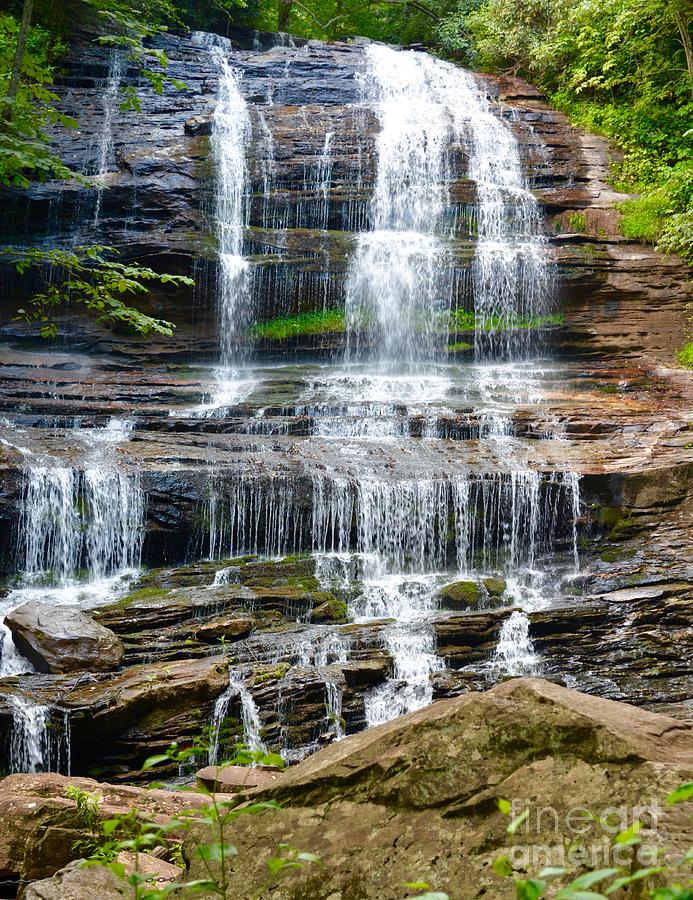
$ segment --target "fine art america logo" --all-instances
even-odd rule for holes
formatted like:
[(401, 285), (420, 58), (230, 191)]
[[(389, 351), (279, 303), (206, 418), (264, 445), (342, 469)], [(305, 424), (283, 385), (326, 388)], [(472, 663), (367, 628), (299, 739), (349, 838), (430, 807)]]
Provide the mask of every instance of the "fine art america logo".
[(607, 866), (628, 867), (634, 859), (643, 867), (655, 866), (661, 851), (658, 847), (657, 832), (662, 809), (656, 801), (636, 806), (611, 806), (595, 813), (580, 805), (560, 811), (553, 807), (532, 807), (527, 800), (503, 801), (501, 810), (509, 814), (513, 824), (509, 830), (513, 833), (517, 842), (507, 853), (513, 869), (526, 871), (538, 868), (581, 868), (596, 869)]

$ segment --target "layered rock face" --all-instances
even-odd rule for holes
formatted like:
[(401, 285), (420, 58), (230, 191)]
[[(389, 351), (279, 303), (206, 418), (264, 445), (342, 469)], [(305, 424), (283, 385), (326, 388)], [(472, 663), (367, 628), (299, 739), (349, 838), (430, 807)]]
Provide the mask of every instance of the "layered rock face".
[[(540, 672), (601, 694), (688, 715), (690, 706), (690, 378), (669, 367), (681, 337), (688, 289), (684, 267), (618, 236), (616, 197), (605, 182), (607, 148), (573, 128), (531, 86), (513, 79), (469, 76), (420, 54), (409, 54), (397, 79), (366, 42), (227, 43), (209, 34), (157, 38), (183, 88), (157, 96), (116, 53), (88, 42), (75, 44), (59, 92), (63, 109), (79, 118), (78, 132), (55, 135), (57, 151), (75, 168), (95, 176), (95, 186), (43, 184), (4, 202), (6, 241), (115, 245), (124, 258), (195, 277), (195, 290), (156, 287), (143, 304), (147, 311), (176, 323), (176, 335), (166, 341), (101, 330), (74, 312), (65, 320), (65, 335), (47, 349), (11, 318), (29, 286), (7, 272), (0, 402), (0, 556), (9, 594), (0, 601), (2, 615), (36, 600), (78, 609), (123, 644), (124, 656), (77, 667), (65, 647), (51, 663), (38, 662), (44, 637), (2, 639), (0, 719), (10, 769), (48, 767), (132, 781), (148, 755), (214, 726), (211, 755), (227, 753), (238, 738), (283, 752), (289, 760), (409, 709), (517, 674)], [(136, 85), (143, 105), (140, 113), (119, 110), (118, 89)], [(441, 125), (424, 149), (417, 139), (438, 115)]]

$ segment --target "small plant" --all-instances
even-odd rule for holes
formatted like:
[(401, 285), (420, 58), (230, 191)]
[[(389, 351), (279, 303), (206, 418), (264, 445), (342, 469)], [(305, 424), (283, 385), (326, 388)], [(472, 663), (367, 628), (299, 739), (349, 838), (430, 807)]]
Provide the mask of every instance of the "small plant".
[[(631, 860), (629, 866), (606, 867), (577, 875), (568, 868), (561, 866), (544, 868), (533, 878), (518, 877), (515, 873), (510, 858), (504, 854), (494, 861), (494, 870), (498, 875), (513, 878), (517, 900), (538, 900), (547, 896), (550, 882), (570, 878), (570, 882), (557, 889), (552, 888), (550, 896), (556, 900), (609, 900), (613, 897), (632, 898), (639, 900), (693, 900), (693, 878), (686, 876), (686, 884), (678, 882), (665, 887), (653, 885), (652, 881), (665, 874), (670, 875), (683, 867), (690, 867), (693, 863), (693, 848), (673, 863), (640, 867), (635, 851), (642, 842), (641, 832), (643, 823), (636, 819), (631, 825), (614, 836), (612, 846), (621, 850), (631, 849)], [(667, 804), (672, 805), (693, 799), (693, 782), (682, 785), (667, 797)], [(528, 818), (530, 810), (526, 809), (511, 821), (505, 829), (509, 835), (514, 835)], [(500, 797), (497, 802), (499, 810), (505, 815), (510, 815), (512, 808), (510, 801)]]
[(585, 233), (587, 229), (587, 220), (584, 213), (577, 212), (573, 212), (567, 215), (568, 226), (571, 232), (576, 233)]

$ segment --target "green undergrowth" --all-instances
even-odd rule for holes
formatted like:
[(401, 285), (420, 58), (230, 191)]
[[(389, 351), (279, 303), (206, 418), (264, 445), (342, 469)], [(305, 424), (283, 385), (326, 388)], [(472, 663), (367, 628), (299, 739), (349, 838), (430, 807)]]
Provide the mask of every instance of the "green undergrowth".
[(686, 368), (693, 369), (693, 342), (688, 342), (679, 353), (678, 358), (679, 363)]
[[(250, 326), (250, 336), (255, 339), (281, 342), (295, 337), (335, 333), (344, 333), (347, 329), (346, 315), (344, 309), (331, 309), (280, 317)], [(461, 309), (457, 309), (447, 314), (441, 314), (437, 317), (436, 326), (441, 332), (447, 330), (452, 333), (473, 331), (477, 329), (491, 331), (510, 329), (530, 330), (562, 325), (566, 319), (561, 313), (529, 317), (518, 316), (510, 318), (491, 316), (481, 320), (475, 312)], [(467, 342), (452, 343), (448, 348), (450, 351), (470, 349), (472, 345)]]

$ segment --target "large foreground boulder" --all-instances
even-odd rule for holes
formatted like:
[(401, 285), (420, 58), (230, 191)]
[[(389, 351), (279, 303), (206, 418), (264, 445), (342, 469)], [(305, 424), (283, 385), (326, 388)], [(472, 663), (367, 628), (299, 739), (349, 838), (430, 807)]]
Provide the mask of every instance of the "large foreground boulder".
[(123, 659), (124, 649), (122, 641), (111, 631), (74, 606), (58, 606), (37, 601), (31, 601), (17, 608), (6, 617), (6, 625), (10, 628), (15, 645), (20, 651), (40, 672), (57, 674), (88, 671), (93, 672), (107, 671), (117, 668)]
[[(548, 864), (559, 865), (567, 847), (578, 839), (589, 849), (588, 868), (599, 868), (613, 860), (602, 857), (615, 832), (638, 817), (643, 823), (643, 846), (685, 852), (692, 841), (691, 817), (693, 802), (669, 808), (663, 800), (670, 791), (693, 778), (693, 729), (685, 723), (619, 703), (594, 698), (539, 679), (514, 679), (486, 693), (471, 693), (444, 701), (331, 746), (284, 773), (274, 785), (249, 792), (253, 799), (278, 800), (283, 808), (235, 820), (233, 877), (238, 899), (258, 896), (296, 900), (351, 900), (401, 898), (407, 895), (404, 882), (424, 881), (456, 900), (515, 897), (512, 880), (495, 874), (492, 862), (507, 853), (518, 869), (535, 873)], [(264, 862), (283, 841), (320, 856), (322, 864), (287, 870), (279, 883), (271, 880)], [(509, 819), (498, 811), (497, 798), (512, 800), (516, 810), (531, 809), (525, 825), (512, 837), (505, 832)], [(186, 850), (194, 878), (203, 876), (190, 836)], [(584, 812), (602, 814), (615, 807), (608, 830)]]

